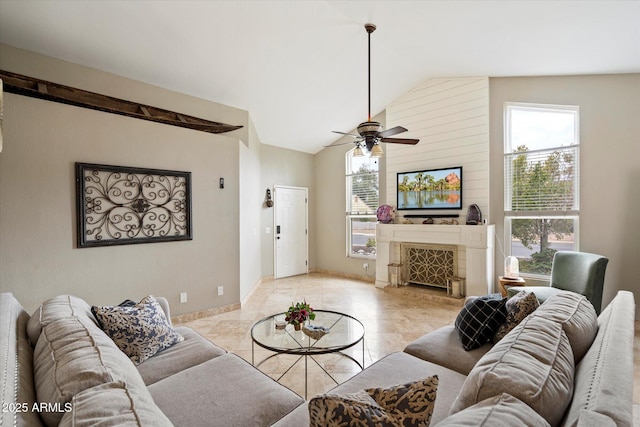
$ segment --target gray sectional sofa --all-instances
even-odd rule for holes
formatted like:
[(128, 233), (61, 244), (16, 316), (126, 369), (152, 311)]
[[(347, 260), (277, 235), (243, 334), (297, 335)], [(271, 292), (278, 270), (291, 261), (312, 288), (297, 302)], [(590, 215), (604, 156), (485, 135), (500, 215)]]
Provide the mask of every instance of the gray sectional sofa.
[[(543, 426), (554, 425), (592, 427), (613, 426), (632, 426), (633, 378), (633, 346), (635, 307), (633, 293), (621, 290), (598, 317), (586, 297), (570, 292), (564, 291), (547, 300), (495, 345), (488, 344), (471, 351), (463, 351), (455, 326), (446, 326), (422, 337), (407, 346), (404, 351), (388, 355), (332, 390), (332, 394), (347, 394), (374, 387), (389, 387), (414, 381), (437, 374), (440, 380), (430, 426)], [(309, 425), (308, 410), (304, 404), (275, 424), (279, 427), (296, 427)]]
[[(3, 408), (0, 418), (0, 426), (88, 426), (98, 424), (102, 426), (268, 426), (303, 403), (304, 399), (267, 376), (236, 355), (227, 352), (185, 326), (174, 328), (185, 339), (136, 366), (99, 327), (89, 305), (82, 299), (67, 295), (59, 296), (47, 301), (30, 317), (10, 292), (0, 295), (0, 383)], [(164, 298), (158, 300), (169, 320), (169, 307)]]
[[(0, 294), (0, 383), (3, 408), (0, 425), (34, 426), (47, 425), (100, 425), (261, 426), (309, 426), (308, 406), (301, 397), (280, 385), (238, 357), (223, 350), (186, 327), (175, 328), (185, 339), (136, 366), (114, 344), (98, 326), (86, 301), (70, 296), (60, 296), (46, 302), (30, 317), (11, 294)], [(370, 387), (388, 387), (438, 375), (439, 381), (431, 426), (508, 426), (512, 425), (632, 426), (634, 305), (633, 293), (620, 291), (599, 317), (586, 298), (566, 291), (549, 299), (498, 342), (467, 352), (463, 350), (454, 327), (448, 326), (426, 335), (407, 346), (404, 352), (391, 353), (330, 392), (334, 394), (354, 393)], [(167, 301), (160, 300), (169, 319)]]

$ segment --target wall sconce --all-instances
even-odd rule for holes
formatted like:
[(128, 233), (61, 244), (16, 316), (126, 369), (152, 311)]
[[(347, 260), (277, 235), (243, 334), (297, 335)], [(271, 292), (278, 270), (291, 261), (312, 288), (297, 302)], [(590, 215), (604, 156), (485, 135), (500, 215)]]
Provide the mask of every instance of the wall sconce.
[(266, 206), (269, 207), (269, 208), (273, 206), (273, 202), (270, 189), (266, 189)]

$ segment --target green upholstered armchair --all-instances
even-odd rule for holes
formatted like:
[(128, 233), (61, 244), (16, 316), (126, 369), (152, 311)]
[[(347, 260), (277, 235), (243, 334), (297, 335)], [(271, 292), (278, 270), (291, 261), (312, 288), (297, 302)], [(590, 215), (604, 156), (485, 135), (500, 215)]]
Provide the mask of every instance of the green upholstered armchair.
[(598, 315), (601, 309), (605, 270), (609, 259), (600, 255), (585, 252), (559, 251), (555, 253), (552, 265), (550, 280), (550, 286), (538, 286), (512, 287), (508, 289), (508, 296), (510, 297), (523, 290), (535, 293), (541, 303), (552, 295), (562, 290), (572, 291), (584, 295), (593, 305)]

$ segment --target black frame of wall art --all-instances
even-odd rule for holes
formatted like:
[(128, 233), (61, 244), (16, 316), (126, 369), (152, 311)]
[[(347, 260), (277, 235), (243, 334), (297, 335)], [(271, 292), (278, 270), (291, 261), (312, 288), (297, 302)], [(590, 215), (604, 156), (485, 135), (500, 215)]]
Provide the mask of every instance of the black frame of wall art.
[(75, 166), (76, 176), (77, 248), (188, 240), (193, 240), (191, 210), (191, 172), (106, 165), (76, 162)]

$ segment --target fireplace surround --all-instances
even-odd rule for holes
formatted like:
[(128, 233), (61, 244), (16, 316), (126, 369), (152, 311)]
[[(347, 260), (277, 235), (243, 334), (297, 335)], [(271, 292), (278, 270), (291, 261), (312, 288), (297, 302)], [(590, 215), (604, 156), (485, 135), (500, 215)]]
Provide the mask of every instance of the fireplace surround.
[(378, 223), (376, 229), (377, 258), (376, 263), (376, 287), (383, 288), (388, 285), (388, 264), (401, 262), (401, 244), (412, 244), (449, 245), (457, 247), (457, 275), (466, 279), (466, 295), (484, 295), (493, 292), (494, 272), (494, 241), (495, 225), (468, 225), (382, 224)]

